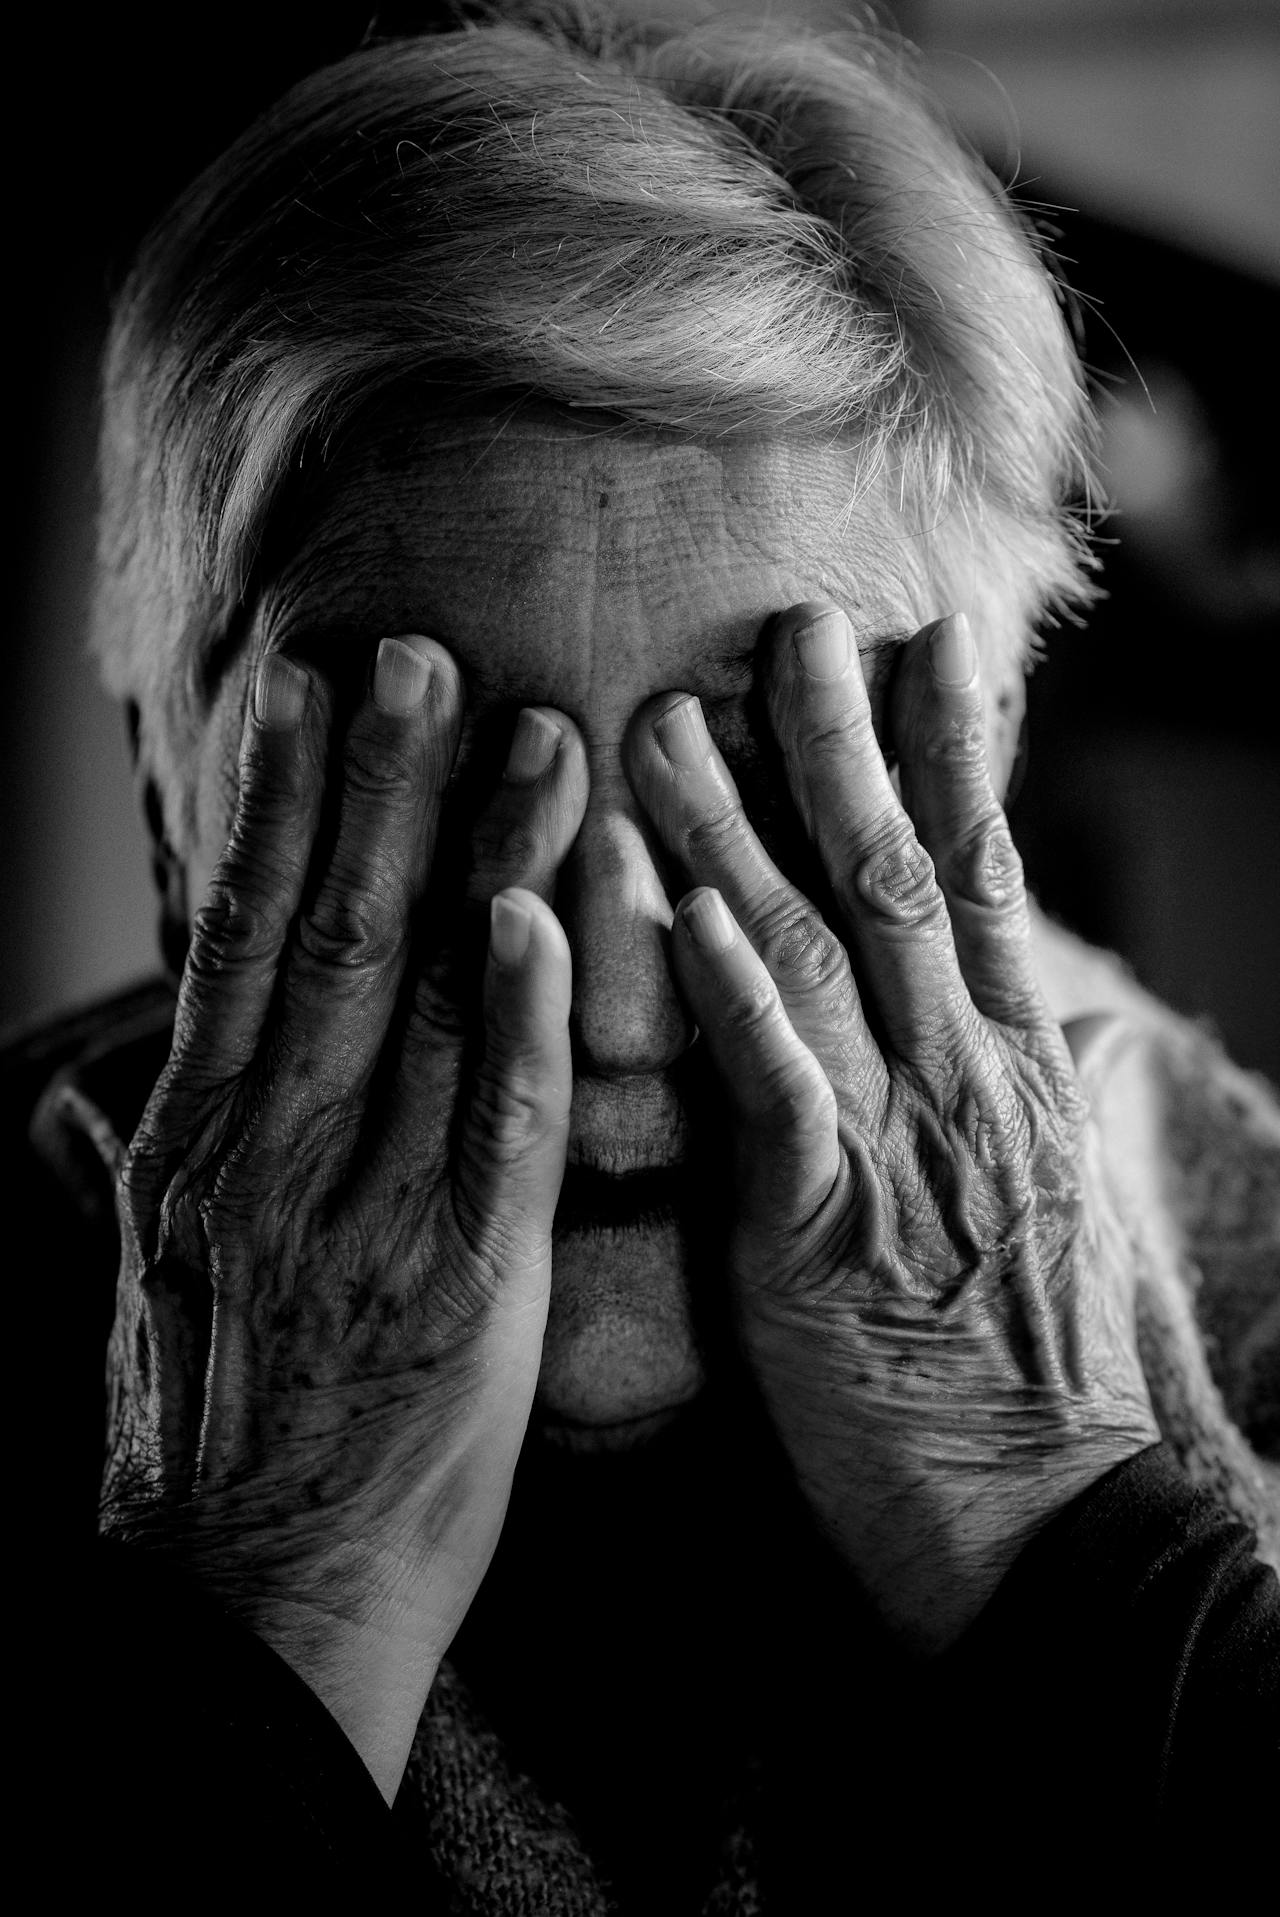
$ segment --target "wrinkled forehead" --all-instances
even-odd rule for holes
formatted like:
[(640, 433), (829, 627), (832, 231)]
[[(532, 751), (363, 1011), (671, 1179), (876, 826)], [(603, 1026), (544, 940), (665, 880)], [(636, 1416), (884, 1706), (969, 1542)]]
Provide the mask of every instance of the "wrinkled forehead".
[(801, 598), (832, 597), (844, 605), (869, 642), (913, 625), (921, 597), (918, 553), (892, 530), (851, 449), (736, 435), (706, 445), (660, 431), (609, 429), (547, 409), (524, 409), (516, 417), (384, 422), (342, 448), (263, 593), (256, 626), (259, 644), (292, 645), (306, 640), (369, 645), (384, 633), (424, 626), (454, 651), (476, 690), (573, 707), (617, 688), (656, 690), (750, 653), (769, 614)]
[(653, 429), (624, 430), (548, 407), (525, 406), (514, 416), (380, 417), (331, 451), (324, 475), (277, 532), (243, 644), (220, 681), (193, 777), (194, 840), (220, 846), (234, 809), (240, 740), (251, 672), (264, 649), (282, 647), (318, 662), (344, 699), (357, 696), (382, 635), (424, 631), (450, 648), (462, 669), (468, 697), (468, 732), (490, 709), (546, 703), (570, 713), (592, 748), (609, 755), (638, 704), (657, 691), (680, 689), (700, 696), (727, 749), (751, 684), (762, 631), (771, 615), (804, 599), (831, 598), (850, 613), (878, 710), (896, 647), (935, 612), (921, 546), (883, 504), (885, 484), (868, 484), (850, 447), (731, 434), (708, 444)]

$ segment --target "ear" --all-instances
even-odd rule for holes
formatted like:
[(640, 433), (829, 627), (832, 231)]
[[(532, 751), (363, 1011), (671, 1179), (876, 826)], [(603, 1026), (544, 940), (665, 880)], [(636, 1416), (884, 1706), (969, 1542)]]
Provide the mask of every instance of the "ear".
[(159, 902), (159, 944), (163, 965), (175, 982), (182, 974), (189, 942), (189, 900), (185, 865), (168, 836), (161, 789), (147, 766), (141, 743), (141, 715), (136, 703), (129, 701), (125, 707), (128, 743), (150, 843), (152, 874)]

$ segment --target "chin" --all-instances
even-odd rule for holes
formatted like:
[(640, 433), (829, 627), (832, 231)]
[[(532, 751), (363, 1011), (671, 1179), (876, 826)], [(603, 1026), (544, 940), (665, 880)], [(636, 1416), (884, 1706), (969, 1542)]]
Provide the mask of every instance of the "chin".
[(600, 1221), (557, 1223), (553, 1255), (553, 1284), (534, 1417), (535, 1427), (547, 1442), (573, 1450), (624, 1450), (642, 1444), (667, 1428), (700, 1396), (705, 1374), (691, 1316), (687, 1242), (674, 1214), (613, 1225)]

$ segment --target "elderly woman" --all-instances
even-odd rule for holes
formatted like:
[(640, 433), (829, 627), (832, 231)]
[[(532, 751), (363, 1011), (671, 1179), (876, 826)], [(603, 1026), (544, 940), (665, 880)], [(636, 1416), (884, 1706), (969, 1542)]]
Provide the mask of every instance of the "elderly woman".
[(150, 238), (119, 307), (107, 368), (99, 652), (130, 712), (182, 990), (56, 1083), (35, 1124), (47, 1155), (93, 1187), (67, 1137), (88, 1130), (113, 1172), (120, 1232), (92, 1238), (119, 1283), (111, 1344), (100, 1610), (111, 1818), (142, 1804), (155, 1853), (368, 1893), (402, 1871), (448, 1911), (823, 1911), (842, 1906), (852, 1850), (928, 1826), (949, 1864), (984, 1812), (1043, 1847), (1121, 1788), (1134, 1820), (1216, 1819), (1268, 1748), (1274, 1615), (1275, 1484), (1211, 1381), (1190, 1310), (1192, 1260), (1233, 1262), (1221, 1374), (1237, 1416), (1261, 1429), (1280, 1126), (1273, 1106), (1196, 1036), (1029, 907), (1002, 810), (1036, 623), (1083, 596), (1088, 410), (1053, 287), (1026, 232), (913, 91), (901, 52), (862, 32), (832, 44), (712, 30), (657, 35), (609, 10), (519, 6), (451, 34), (380, 41), (298, 86), (194, 185)]

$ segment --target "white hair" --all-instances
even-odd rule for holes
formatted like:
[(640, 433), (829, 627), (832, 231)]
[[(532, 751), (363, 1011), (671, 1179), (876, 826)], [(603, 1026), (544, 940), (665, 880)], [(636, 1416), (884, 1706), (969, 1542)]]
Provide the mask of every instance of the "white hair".
[(1090, 415), (1056, 287), (1030, 231), (921, 95), (902, 44), (866, 27), (822, 37), (765, 26), (658, 29), (622, 4), (518, 0), (457, 31), (377, 42), (298, 84), (193, 184), (149, 237), (119, 302), (107, 354), (102, 460), (103, 498), (95, 642), (109, 685), (139, 707), (144, 752), (164, 791), (179, 792), (218, 668), (241, 628), (281, 514), (371, 402), (403, 387), (438, 405), (505, 403), (524, 394), (707, 440), (728, 432), (802, 435), (849, 447), (860, 486), (891, 476), (895, 501), (929, 547), (933, 575), (979, 575), (1018, 670), (1038, 618), (1085, 595), (1088, 557), (1078, 506), (1089, 491)]

